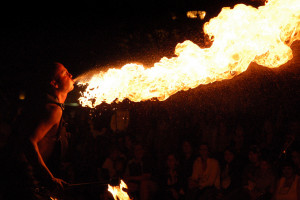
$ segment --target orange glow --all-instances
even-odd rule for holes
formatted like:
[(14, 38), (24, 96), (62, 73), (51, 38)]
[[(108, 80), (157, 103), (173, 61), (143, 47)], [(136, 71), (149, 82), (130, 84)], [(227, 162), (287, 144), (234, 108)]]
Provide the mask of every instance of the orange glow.
[(127, 189), (127, 185), (122, 181), (124, 180), (121, 180), (120, 186), (116, 186), (114, 187), (110, 185), (108, 185), (108, 191), (111, 192), (115, 200), (130, 200), (129, 195), (128, 196), (127, 192), (123, 191), (123, 188)]
[(188, 11), (187, 13), (187, 17), (190, 18), (198, 18), (198, 15), (199, 17), (202, 21), (205, 17), (206, 16), (206, 12), (204, 11)]
[(228, 7), (224, 7), (218, 16), (212, 19), (204, 25), (204, 32), (209, 36), (213, 43), (211, 47), (207, 48), (201, 48), (196, 44), (188, 40), (178, 44), (175, 49), (176, 57), (168, 58), (164, 57), (152, 67), (146, 68), (141, 65), (132, 63), (124, 65), (121, 69), (111, 68), (106, 71), (101, 71), (96, 73), (90, 78), (83, 77), (79, 78), (78, 85), (87, 85), (86, 89), (78, 100), (82, 106), (94, 107), (104, 102), (111, 103), (115, 101), (120, 102), (127, 98), (131, 101), (136, 102), (153, 99), (157, 99), (162, 101), (181, 90), (188, 90), (196, 87), (202, 84), (206, 84), (231, 78), (245, 71), (252, 62), (271, 68), (278, 67), (292, 59), (292, 51), (290, 45), (295, 41), (300, 39), (299, 29), (300, 25), (300, 5), (299, 0), (269, 0), (265, 5), (256, 8), (242, 4), (238, 4), (232, 9)]

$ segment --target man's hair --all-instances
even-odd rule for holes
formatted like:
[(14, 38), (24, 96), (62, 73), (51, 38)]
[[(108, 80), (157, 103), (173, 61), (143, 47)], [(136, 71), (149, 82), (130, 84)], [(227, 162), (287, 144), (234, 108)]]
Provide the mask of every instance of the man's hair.
[(291, 158), (288, 158), (286, 159), (282, 161), (281, 160), (280, 166), (282, 170), (284, 167), (291, 167), (294, 171), (296, 169), (296, 165), (295, 164), (292, 160)]
[(38, 73), (39, 78), (39, 82), (42, 86), (46, 88), (50, 87), (50, 82), (53, 80), (55, 80), (55, 78), (58, 66), (59, 66), (59, 63), (57, 62), (49, 62), (40, 66)]
[(55, 77), (59, 63), (57, 62), (46, 62), (42, 63), (39, 63), (34, 66), (35, 70), (31, 80), (32, 84), (27, 89), (29, 99), (30, 97), (34, 97), (42, 95), (42, 97), (45, 93), (49, 93), (53, 92), (53, 89), (50, 83), (53, 80), (55, 80)]

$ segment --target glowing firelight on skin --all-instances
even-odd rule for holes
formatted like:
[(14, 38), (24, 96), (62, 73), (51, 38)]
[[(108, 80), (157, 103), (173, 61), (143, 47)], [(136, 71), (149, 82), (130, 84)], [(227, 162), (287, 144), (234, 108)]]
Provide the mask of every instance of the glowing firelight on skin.
[(116, 186), (114, 187), (110, 185), (108, 185), (108, 191), (112, 193), (114, 199), (117, 200), (131, 200), (128, 194), (126, 193), (128, 192), (123, 191), (123, 188), (127, 189), (127, 185), (122, 181), (124, 180), (121, 180), (120, 186)]
[(165, 100), (170, 96), (181, 90), (188, 90), (196, 87), (202, 84), (206, 84), (231, 78), (243, 72), (247, 69), (251, 62), (255, 62), (260, 65), (272, 68), (278, 67), (293, 58), (290, 45), (295, 41), (300, 39), (300, 5), (299, 0), (270, 0), (263, 6), (256, 8), (242, 4), (238, 4), (232, 9), (228, 7), (223, 8), (219, 15), (208, 22), (204, 25), (204, 32), (209, 36), (213, 43), (210, 48), (202, 48), (188, 40), (178, 44), (175, 50), (176, 57), (168, 58), (164, 57), (151, 68), (145, 68), (144, 66), (136, 64), (128, 64), (119, 69), (112, 68), (107, 70), (96, 73), (90, 78), (82, 77), (78, 79), (78, 85), (87, 85), (86, 89), (78, 100), (82, 106), (94, 107), (104, 102), (109, 103), (116, 101), (120, 102), (127, 98), (131, 101), (136, 102), (152, 99)]

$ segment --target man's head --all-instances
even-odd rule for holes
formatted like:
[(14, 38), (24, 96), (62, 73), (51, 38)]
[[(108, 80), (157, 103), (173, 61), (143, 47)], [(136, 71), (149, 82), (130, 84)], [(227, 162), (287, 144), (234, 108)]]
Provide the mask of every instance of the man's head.
[(140, 144), (136, 144), (134, 148), (134, 153), (135, 157), (137, 160), (141, 160), (143, 158), (144, 154), (144, 149), (142, 145)]
[(199, 146), (199, 153), (201, 158), (203, 159), (207, 159), (209, 156), (209, 151), (208, 144), (204, 143), (201, 143)]
[(39, 75), (42, 80), (40, 81), (43, 87), (50, 92), (60, 92), (67, 93), (74, 89), (74, 82), (72, 78), (72, 76), (64, 66), (63, 64), (56, 62), (51, 62), (53, 63), (48, 63), (43, 66), (41, 66), (42, 68), (39, 73)]
[(289, 178), (295, 175), (296, 170), (295, 170), (296, 168), (293, 162), (292, 161), (288, 159), (288, 160), (283, 161), (281, 164), (282, 175), (287, 178)]
[(72, 78), (72, 76), (64, 66), (63, 64), (59, 63), (54, 63), (55, 67), (54, 75), (51, 81), (50, 80), (50, 85), (56, 90), (60, 92), (65, 92), (67, 93), (74, 89), (74, 81)]
[(248, 154), (248, 158), (250, 162), (256, 164), (254, 163), (259, 163), (261, 154), (259, 147), (256, 145), (252, 145), (249, 150)]

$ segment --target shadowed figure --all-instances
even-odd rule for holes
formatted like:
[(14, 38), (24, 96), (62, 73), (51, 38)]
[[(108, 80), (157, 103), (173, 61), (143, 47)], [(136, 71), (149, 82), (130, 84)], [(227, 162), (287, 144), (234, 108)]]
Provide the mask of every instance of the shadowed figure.
[(6, 160), (4, 172), (4, 179), (6, 182), (6, 188), (4, 196), (5, 199), (48, 199), (52, 196), (55, 196), (55, 191), (61, 191), (65, 182), (61, 178), (60, 167), (62, 156), (66, 151), (67, 137), (66, 132), (62, 132), (64, 123), (62, 117), (64, 107), (63, 105), (69, 92), (73, 90), (73, 86), (74, 82), (72, 76), (64, 66), (60, 63), (52, 63), (39, 67), (48, 70), (40, 74), (41, 82), (37, 83), (36, 95), (30, 98), (15, 123), (13, 132), (10, 137), (6, 147)]

